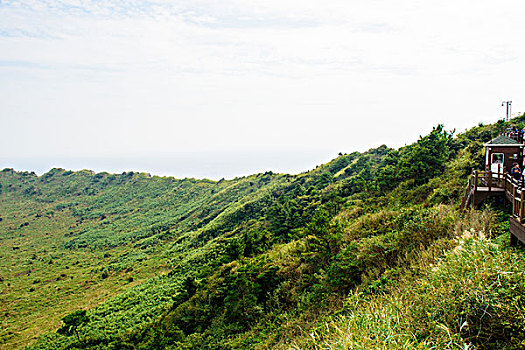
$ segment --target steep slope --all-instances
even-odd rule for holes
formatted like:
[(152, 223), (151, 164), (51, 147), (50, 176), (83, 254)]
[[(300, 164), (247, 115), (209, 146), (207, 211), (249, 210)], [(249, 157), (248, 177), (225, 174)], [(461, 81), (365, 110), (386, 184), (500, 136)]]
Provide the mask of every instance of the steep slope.
[[(458, 246), (457, 236), (471, 228), (488, 236), (505, 232), (505, 215), (485, 214), (488, 219), (476, 220), (457, 211), (457, 202), (471, 168), (483, 166), (482, 144), (509, 126), (501, 121), (489, 126), (480, 125), (455, 137), (440, 126), (411, 145), (395, 150), (382, 146), (364, 153), (343, 154), (329, 163), (297, 176), (266, 173), (229, 181), (179, 180), (128, 173), (118, 175), (71, 172), (56, 169), (40, 177), (7, 169), (1, 173), (0, 220), (2, 263), (2, 312), (11, 314), (3, 323), (2, 343), (12, 348), (28, 343), (38, 332), (33, 324), (48, 332), (31, 349), (81, 348), (100, 349), (239, 349), (286, 348), (295, 343), (297, 348), (347, 348), (346, 333), (337, 327), (347, 327), (353, 333), (358, 327), (347, 322), (354, 313), (372, 316), (378, 305), (396, 307), (412, 296), (398, 292), (428, 280), (432, 290), (432, 263), (454, 260), (448, 252)], [(408, 322), (400, 329), (385, 327), (381, 318), (360, 324), (362, 337), (370, 337), (374, 325), (392, 333), (399, 341), (390, 343), (392, 349), (402, 343), (408, 348), (429, 347), (445, 344), (443, 333), (433, 332), (430, 326), (436, 320), (467, 346), (514, 346), (523, 340), (513, 328), (512, 337), (498, 338), (486, 333), (476, 338), (474, 328), (452, 327), (470, 306), (459, 302), (447, 315), (446, 322), (437, 315), (427, 316), (428, 330), (405, 338), (395, 332), (408, 331)], [(80, 333), (55, 332), (63, 316), (77, 309), (88, 309), (88, 322), (77, 327)], [(496, 300), (506, 307), (521, 307), (513, 301), (522, 289), (509, 289), (509, 299)], [(509, 313), (499, 313), (491, 324), (500, 325)], [(412, 320), (417, 323), (423, 318), (415, 309)], [(406, 312), (391, 313), (387, 316), (405, 318)], [(405, 308), (421, 308), (417, 303), (405, 303)], [(513, 322), (524, 321), (520, 314), (514, 314)], [(511, 123), (524, 123), (524, 115)], [(442, 265), (452, 269), (454, 263)]]
[[(40, 177), (30, 173), (19, 173), (9, 169), (0, 172), (1, 193), (0, 198), (1, 262), (3, 328), (2, 342), (11, 347), (21, 346), (40, 333), (58, 328), (61, 317), (79, 307), (90, 309), (129, 288), (128, 294), (142, 299), (145, 294), (156, 295), (145, 308), (140, 299), (135, 306), (146, 313), (130, 319), (131, 324), (140, 325), (142, 318), (155, 317), (157, 309), (170, 302), (179, 285), (179, 279), (174, 277), (198, 270), (212, 269), (237, 257), (236, 240), (231, 238), (243, 227), (261, 227), (253, 241), (249, 255), (265, 248), (260, 241), (269, 246), (275, 242), (287, 241), (291, 230), (305, 220), (322, 200), (318, 190), (327, 186), (331, 181), (332, 175), (350, 162), (357, 154), (342, 157), (336, 162), (298, 176), (281, 175), (268, 173), (226, 181), (162, 178), (136, 173), (111, 174), (86, 171), (76, 172), (54, 169)], [(301, 200), (301, 206), (281, 205), (291, 193), (306, 192), (305, 187), (311, 192)], [(165, 285), (163, 294), (150, 293), (159, 283)], [(170, 272), (170, 278), (158, 277), (136, 288), (139, 283)]]
[[(447, 244), (455, 247), (444, 254), (435, 245), (430, 249), (423, 251), (405, 267), (402, 276), (396, 280), (384, 280), (374, 293), (367, 289), (358, 289), (351, 293), (338, 313), (326, 318), (310, 330), (309, 334), (303, 334), (288, 344), (276, 347), (290, 349), (473, 349), (523, 349), (525, 342), (523, 334), (525, 317), (522, 296), (525, 291), (524, 272), (525, 258), (523, 251), (509, 248), (507, 235), (494, 239), (488, 238), (495, 230), (492, 212), (486, 211), (482, 213), (469, 213), (461, 222), (467, 226), (473, 226), (472, 230), (459, 232), (455, 241)], [(441, 259), (434, 259), (437, 253)]]
[(274, 186), (281, 181), (281, 176), (263, 175), (231, 181), (215, 182), (152, 177), (145, 174), (127, 173), (121, 175), (97, 174), (85, 171), (73, 173), (56, 168), (40, 177), (27, 173), (19, 173), (6, 169), (0, 173), (2, 188), (0, 200), (1, 264), (2, 288), (1, 312), (9, 317), (3, 318), (3, 340), (10, 346), (16, 346), (18, 337), (24, 342), (39, 331), (57, 329), (64, 313), (80, 306), (90, 308), (125, 289), (156, 275), (169, 271), (170, 258), (164, 250), (183, 235), (208, 225), (220, 228), (223, 221), (220, 216), (229, 207), (243, 207), (242, 197), (258, 198), (262, 190)]

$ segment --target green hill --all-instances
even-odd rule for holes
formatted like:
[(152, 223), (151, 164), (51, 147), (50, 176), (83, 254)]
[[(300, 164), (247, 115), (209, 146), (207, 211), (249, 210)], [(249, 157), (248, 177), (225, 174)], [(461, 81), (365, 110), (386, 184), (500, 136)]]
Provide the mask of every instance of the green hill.
[[(524, 345), (523, 258), (521, 250), (508, 247), (508, 216), (498, 202), (488, 202), (484, 211), (460, 213), (457, 207), (467, 177), (473, 167), (483, 167), (483, 144), (510, 125), (501, 121), (492, 125), (480, 125), (456, 136), (439, 126), (413, 144), (395, 150), (384, 146), (361, 153), (342, 154), (331, 162), (299, 175), (266, 173), (222, 181), (163, 178), (141, 173), (110, 174), (54, 169), (42, 176), (6, 169), (0, 172), (0, 281), (1, 347), (39, 349), (281, 349), (415, 348), (520, 348)], [(73, 324), (78, 310), (87, 310), (83, 323)], [(523, 127), (525, 115), (510, 121)]]

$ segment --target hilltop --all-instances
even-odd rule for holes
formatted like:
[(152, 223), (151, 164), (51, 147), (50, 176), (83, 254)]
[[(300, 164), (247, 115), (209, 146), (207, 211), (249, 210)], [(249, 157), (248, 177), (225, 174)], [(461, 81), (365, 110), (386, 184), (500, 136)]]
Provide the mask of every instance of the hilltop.
[[(141, 349), (398, 348), (519, 348), (524, 345), (523, 252), (508, 246), (508, 215), (497, 201), (488, 202), (482, 211), (459, 212), (458, 204), (470, 169), (483, 167), (483, 144), (513, 124), (524, 126), (525, 114), (508, 122), (477, 126), (456, 136), (440, 125), (411, 145), (396, 150), (383, 146), (360, 153), (343, 154), (328, 163), (298, 175), (266, 173), (219, 181), (158, 177), (140, 173), (110, 174), (54, 169), (43, 175), (6, 169), (0, 172), (0, 311), (2, 315), (1, 348), (58, 349)], [(62, 328), (64, 317), (85, 309), (87, 317), (74, 331)]]

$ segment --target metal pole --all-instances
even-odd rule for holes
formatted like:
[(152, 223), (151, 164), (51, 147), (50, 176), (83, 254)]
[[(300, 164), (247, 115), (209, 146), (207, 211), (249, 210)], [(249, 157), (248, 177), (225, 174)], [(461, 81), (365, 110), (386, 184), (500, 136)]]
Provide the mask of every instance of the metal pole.
[(502, 104), (502, 106), (506, 105), (506, 120), (504, 121), (508, 122), (510, 119), (511, 113), (511, 109), (512, 101), (503, 101)]

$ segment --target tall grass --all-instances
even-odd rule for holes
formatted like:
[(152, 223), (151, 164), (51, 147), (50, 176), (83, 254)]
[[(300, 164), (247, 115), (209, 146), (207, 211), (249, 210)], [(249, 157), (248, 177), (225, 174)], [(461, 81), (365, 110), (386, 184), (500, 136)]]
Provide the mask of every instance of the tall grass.
[(316, 328), (304, 332), (300, 338), (288, 344), (281, 344), (280, 349), (317, 349), (321, 350), (352, 349), (525, 349), (524, 333), (525, 329), (525, 259), (521, 251), (497, 245), (493, 239), (488, 238), (494, 225), (494, 216), (489, 212), (468, 212), (455, 226), (457, 234), (452, 247), (441, 258), (435, 259), (435, 246), (442, 246), (442, 241), (423, 252), (407, 266), (407, 270), (419, 270), (419, 273), (407, 273), (402, 280), (390, 286), (387, 291), (379, 294), (368, 294), (357, 289), (349, 295), (341, 312), (319, 324)]

